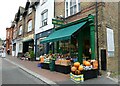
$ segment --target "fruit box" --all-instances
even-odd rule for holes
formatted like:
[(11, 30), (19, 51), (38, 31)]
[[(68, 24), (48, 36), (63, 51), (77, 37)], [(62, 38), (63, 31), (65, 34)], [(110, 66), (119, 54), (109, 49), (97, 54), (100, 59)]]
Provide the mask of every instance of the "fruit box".
[(70, 79), (76, 83), (79, 83), (84, 81), (84, 79), (83, 74), (77, 75), (73, 75), (75, 74), (70, 73)]

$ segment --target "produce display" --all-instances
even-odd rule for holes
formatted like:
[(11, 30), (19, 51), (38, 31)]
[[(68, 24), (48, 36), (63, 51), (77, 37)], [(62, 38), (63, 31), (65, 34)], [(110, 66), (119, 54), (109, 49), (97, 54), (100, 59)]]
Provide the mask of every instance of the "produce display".
[(55, 64), (59, 65), (63, 65), (67, 66), (71, 64), (70, 60), (63, 59), (59, 59), (55, 61)]
[(84, 59), (83, 64), (78, 63), (80, 62), (75, 62), (71, 68), (71, 72), (76, 75), (82, 74), (80, 73), (84, 70), (86, 70), (97, 69), (98, 67), (98, 62), (95, 60), (91, 60), (87, 61), (85, 60)]

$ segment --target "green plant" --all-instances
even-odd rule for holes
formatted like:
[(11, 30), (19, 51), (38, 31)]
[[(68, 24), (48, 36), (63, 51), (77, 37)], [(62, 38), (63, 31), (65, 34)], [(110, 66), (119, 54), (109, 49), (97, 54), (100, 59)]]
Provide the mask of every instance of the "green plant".
[(49, 54), (52, 54), (52, 50), (49, 50)]
[(30, 58), (34, 58), (34, 51), (30, 51)]

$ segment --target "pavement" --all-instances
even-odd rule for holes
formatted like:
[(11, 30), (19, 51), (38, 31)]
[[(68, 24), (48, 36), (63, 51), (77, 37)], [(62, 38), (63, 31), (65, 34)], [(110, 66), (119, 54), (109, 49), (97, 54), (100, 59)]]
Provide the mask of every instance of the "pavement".
[[(12, 57), (11, 55), (6, 55), (6, 59), (5, 57), (4, 59), (13, 64), (16, 65), (23, 70), (37, 78), (43, 81), (48, 84), (56, 84), (54, 85), (61, 84), (77, 84), (71, 80), (70, 81), (70, 77), (69, 74), (65, 74), (53, 71), (52, 71), (45, 69), (41, 69), (41, 68), (37, 66), (39, 62), (40, 61), (34, 61), (20, 60), (20, 59), (16, 57)], [(86, 80), (85, 81), (80, 83), (81, 84), (118, 84), (118, 80), (108, 77), (104, 76), (100, 76), (100, 77), (92, 79)]]

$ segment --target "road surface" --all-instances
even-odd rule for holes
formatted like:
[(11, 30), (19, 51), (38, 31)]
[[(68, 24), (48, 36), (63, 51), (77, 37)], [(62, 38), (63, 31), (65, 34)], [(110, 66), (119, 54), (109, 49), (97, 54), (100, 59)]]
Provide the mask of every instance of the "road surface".
[[(46, 84), (44, 82), (39, 79), (38, 79), (24, 71), (18, 67), (12, 64), (5, 60), (3, 59), (5, 58), (0, 58), (0, 63), (2, 63), (2, 64), (1, 66), (0, 64), (0, 70), (2, 70), (2, 74), (1, 73), (0, 78), (2, 76), (2, 84)], [(2, 66), (2, 68), (1, 67)]]

